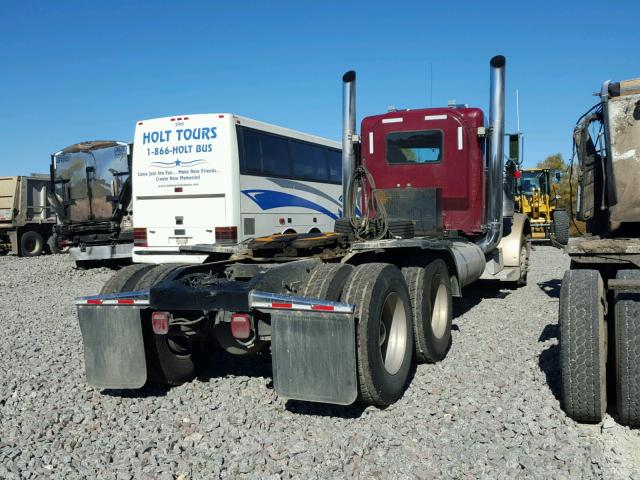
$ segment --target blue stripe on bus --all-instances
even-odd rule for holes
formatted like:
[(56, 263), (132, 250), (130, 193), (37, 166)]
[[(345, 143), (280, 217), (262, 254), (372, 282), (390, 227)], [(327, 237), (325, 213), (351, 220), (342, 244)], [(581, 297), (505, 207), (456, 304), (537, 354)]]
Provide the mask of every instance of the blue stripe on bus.
[(285, 207), (300, 207), (310, 209), (326, 215), (334, 220), (338, 218), (337, 215), (320, 205), (298, 196), (283, 192), (270, 190), (243, 190), (242, 193), (252, 200), (263, 210), (267, 210)]

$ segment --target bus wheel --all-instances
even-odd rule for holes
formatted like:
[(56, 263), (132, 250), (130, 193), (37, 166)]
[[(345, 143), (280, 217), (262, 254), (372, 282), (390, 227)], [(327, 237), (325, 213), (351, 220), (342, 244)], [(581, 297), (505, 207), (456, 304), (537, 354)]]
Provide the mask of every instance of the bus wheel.
[(302, 294), (305, 297), (334, 301), (339, 301), (342, 292), (346, 282), (354, 267), (348, 264), (339, 264), (322, 264), (315, 268), (311, 273)]
[(452, 304), (451, 283), (446, 263), (440, 259), (436, 259), (425, 268), (415, 267), (402, 268), (402, 272), (407, 282), (412, 305), (415, 346), (414, 358), (419, 362), (435, 363), (445, 357), (451, 344)]
[[(636, 292), (617, 291), (615, 297), (615, 363), (616, 373), (617, 407), (621, 423), (633, 427), (640, 427), (640, 322), (640, 293)], [(623, 270), (618, 272), (617, 278), (625, 280), (640, 280), (640, 270)]]
[[(205, 349), (200, 341), (187, 336), (157, 335), (152, 331), (150, 314), (143, 320), (143, 331), (147, 361), (148, 377), (151, 382), (159, 385), (174, 386), (190, 381), (195, 377), (197, 369), (204, 359)], [(177, 269), (183, 265), (169, 264), (155, 266), (143, 274), (137, 283), (135, 289), (141, 291), (149, 289), (166, 278)]]
[(32, 257), (41, 255), (42, 251), (43, 251), (44, 243), (42, 235), (36, 231), (31, 230), (23, 233), (20, 237), (20, 251), (22, 256), (27, 257)]
[(413, 348), (412, 316), (411, 303), (406, 283), (400, 271), (393, 265), (381, 263), (370, 263), (357, 266), (347, 281), (342, 297), (343, 301), (355, 305), (357, 362), (359, 399), (362, 403), (381, 406), (388, 406), (397, 400), (403, 394), (411, 363)]
[(561, 286), (559, 312), (560, 342), (560, 361), (562, 396), (563, 407), (569, 417), (580, 422), (596, 423), (601, 421), (607, 406), (606, 389), (606, 368), (607, 346), (606, 336), (607, 332), (604, 320), (604, 291), (603, 282), (597, 270), (570, 270), (565, 273)]

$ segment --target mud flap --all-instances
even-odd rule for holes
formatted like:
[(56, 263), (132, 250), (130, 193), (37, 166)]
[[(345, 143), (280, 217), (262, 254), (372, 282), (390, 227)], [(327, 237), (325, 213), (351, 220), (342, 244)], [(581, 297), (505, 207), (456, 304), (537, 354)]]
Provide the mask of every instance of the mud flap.
[(357, 380), (354, 317), (352, 313), (328, 313), (312, 311), (272, 311), (272, 360), (274, 387), (279, 396), (290, 399), (345, 405), (353, 404), (357, 397)]
[(79, 323), (83, 339), (87, 382), (91, 385), (102, 388), (140, 388), (146, 383), (147, 375), (146, 361), (140, 313), (141, 308), (133, 306), (115, 306), (77, 305)]

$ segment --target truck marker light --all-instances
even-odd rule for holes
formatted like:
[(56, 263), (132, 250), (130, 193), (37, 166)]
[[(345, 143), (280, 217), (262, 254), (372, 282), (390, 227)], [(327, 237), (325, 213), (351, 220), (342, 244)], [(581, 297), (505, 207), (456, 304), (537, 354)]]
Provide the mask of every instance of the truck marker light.
[(374, 153), (374, 136), (373, 132), (369, 132), (369, 153), (372, 154)]
[(152, 328), (155, 334), (162, 335), (166, 335), (169, 330), (169, 312), (164, 312), (157, 311), (152, 313)]
[(398, 117), (394, 118), (388, 118), (382, 119), (382, 122), (383, 124), (388, 123), (401, 123), (403, 122), (403, 118), (401, 117)]
[(170, 121), (176, 121), (176, 118), (174, 117), (175, 118), (171, 118)]
[(138, 122), (138, 125), (142, 125), (144, 123), (142, 122)]
[(224, 115), (220, 115), (217, 117), (221, 118), (224, 118)]
[(445, 114), (441, 114), (443, 115), (428, 115), (424, 117), (424, 120), (428, 120), (426, 121), (433, 120), (445, 120), (447, 119), (447, 115)]
[(282, 303), (272, 302), (271, 305), (272, 308), (279, 309), (277, 308), (285, 309), (289, 309), (293, 308), (293, 304), (291, 303)]
[(279, 220), (278, 219), (280, 225), (285, 225), (285, 219), (282, 217), (280, 217)]
[(245, 340), (251, 337), (251, 323), (249, 315), (240, 313), (235, 313), (231, 315), (231, 332), (233, 337), (240, 340)]
[(190, 118), (188, 117), (183, 117), (183, 120), (187, 120)]
[(458, 149), (458, 150), (462, 150), (463, 148), (463, 132), (462, 127), (459, 126), (457, 129)]
[(181, 187), (175, 187), (174, 190), (174, 192), (179, 193), (183, 192), (183, 188)]
[(117, 302), (117, 304), (124, 305), (133, 305), (134, 303), (134, 299), (118, 299)]
[(320, 311), (333, 311), (336, 309), (332, 306), (328, 305), (312, 305), (311, 308), (311, 310)]
[(98, 299), (89, 299), (88, 301), (87, 299), (87, 304), (92, 305), (100, 305), (103, 303), (102, 300)]

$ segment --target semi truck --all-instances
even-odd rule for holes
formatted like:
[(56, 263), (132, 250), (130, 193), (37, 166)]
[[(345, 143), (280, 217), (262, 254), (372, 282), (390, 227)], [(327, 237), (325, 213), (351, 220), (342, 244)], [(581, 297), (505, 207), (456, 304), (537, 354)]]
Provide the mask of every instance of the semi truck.
[(640, 426), (640, 155), (640, 77), (632, 80), (604, 83), (599, 94), (599, 101), (579, 119), (573, 133), (578, 162), (578, 183), (576, 217), (586, 223), (586, 231), (580, 236), (569, 240), (566, 250), (571, 259), (570, 268), (563, 277), (560, 294), (559, 315), (560, 363), (563, 407), (567, 414), (576, 421), (594, 423), (601, 422), (612, 394), (620, 423), (636, 427)]
[(80, 142), (67, 147), (51, 155), (50, 176), (50, 200), (58, 215), (59, 223), (55, 228), (58, 245), (62, 248), (68, 248), (78, 268), (84, 268), (94, 264), (122, 264), (131, 263), (131, 253), (133, 246), (133, 233), (131, 199), (131, 145), (125, 142), (100, 140)]
[(462, 107), (397, 110), (364, 118), (357, 133), (355, 107), (355, 71), (343, 75), (342, 180), (344, 215), (336, 221), (336, 232), (275, 235), (253, 239), (243, 251), (223, 260), (195, 265), (133, 265), (116, 273), (103, 287), (101, 293), (75, 300), (84, 346), (87, 383), (103, 388), (139, 388), (149, 382), (172, 386), (191, 380), (212, 348), (221, 348), (232, 355), (246, 356), (270, 351), (275, 391), (283, 398), (345, 405), (357, 402), (385, 407), (402, 396), (412, 361), (433, 363), (444, 359), (451, 345), (452, 297), (460, 297), (465, 286), (483, 277), (519, 284), (526, 282), (530, 228), (528, 217), (513, 212), (513, 172), (505, 175), (503, 159), (505, 57), (496, 55), (491, 61), (491, 104), (488, 125), (482, 109)]
[(53, 253), (57, 251), (53, 230), (57, 220), (54, 210), (48, 201), (49, 182), (47, 174), (33, 174), (29, 176), (20, 176), (0, 177), (0, 251), (7, 252), (21, 256), (38, 256), (47, 250)]

